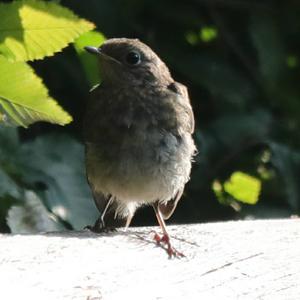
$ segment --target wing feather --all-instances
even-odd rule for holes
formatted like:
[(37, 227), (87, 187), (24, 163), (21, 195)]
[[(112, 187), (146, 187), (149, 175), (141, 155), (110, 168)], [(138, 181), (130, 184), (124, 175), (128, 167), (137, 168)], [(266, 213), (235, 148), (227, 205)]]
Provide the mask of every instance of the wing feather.
[(172, 82), (168, 87), (168, 89), (177, 95), (181, 96), (179, 97), (175, 97), (177, 98), (177, 102), (176, 103), (181, 105), (177, 105), (178, 115), (182, 116), (183, 114), (184, 116), (184, 128), (187, 132), (192, 134), (194, 132), (195, 124), (193, 111), (190, 102), (187, 89), (183, 84), (176, 82)]

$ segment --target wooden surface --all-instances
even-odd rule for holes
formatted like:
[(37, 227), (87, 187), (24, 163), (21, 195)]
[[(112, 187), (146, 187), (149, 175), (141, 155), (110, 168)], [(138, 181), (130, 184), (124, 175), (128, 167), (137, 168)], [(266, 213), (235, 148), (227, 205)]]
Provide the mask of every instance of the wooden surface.
[(300, 299), (300, 220), (251, 221), (231, 222), (181, 226), (168, 226), (174, 245), (185, 254), (187, 258), (177, 259), (169, 259), (165, 251), (153, 242), (151, 228), (131, 228), (126, 232), (122, 231), (112, 234), (98, 235), (83, 231), (79, 232), (51, 233), (36, 235), (0, 235), (0, 299), (7, 299), (135, 299), (213, 299)]

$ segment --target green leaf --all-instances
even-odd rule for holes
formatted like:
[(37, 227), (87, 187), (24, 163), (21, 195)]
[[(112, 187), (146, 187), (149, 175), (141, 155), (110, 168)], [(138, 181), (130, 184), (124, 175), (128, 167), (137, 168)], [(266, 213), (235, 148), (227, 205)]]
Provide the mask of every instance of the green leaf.
[(97, 57), (87, 53), (84, 49), (85, 46), (94, 46), (99, 47), (106, 39), (102, 33), (95, 31), (91, 31), (82, 35), (75, 41), (74, 46), (78, 55), (85, 72), (88, 80), (91, 86), (95, 86), (94, 85), (100, 82), (100, 71), (98, 62)]
[(256, 178), (244, 173), (240, 172), (237, 171), (232, 174), (229, 180), (224, 183), (224, 189), (228, 194), (232, 195), (235, 199), (244, 203), (251, 204), (256, 204), (259, 198), (259, 196), (261, 189), (261, 181)]
[(196, 45), (199, 41), (199, 37), (196, 33), (192, 31), (189, 31), (185, 33), (185, 38), (187, 42), (191, 45)]
[(50, 56), (59, 51), (66, 46), (76, 38), (82, 34), (94, 28), (93, 24), (76, 16), (72, 11), (52, 1), (23, 0), (10, 3), (0, 3), (0, 53), (10, 60), (17, 61), (25, 61), (29, 60), (40, 59), (46, 56)]
[(11, 157), (14, 162), (15, 160), (14, 156), (20, 146), (18, 132), (16, 128), (1, 126), (0, 127), (0, 145), (5, 145), (5, 147), (0, 147), (0, 161), (4, 160), (8, 161)]
[(0, 126), (0, 181), (0, 198), (8, 195), (14, 198), (18, 198), (21, 191), (18, 180), (20, 156), (20, 145), (19, 140), (18, 133), (16, 128), (4, 126)]
[(7, 219), (7, 223), (10, 228), (12, 233), (36, 233), (44, 231), (58, 231), (63, 229), (63, 227), (55, 218), (46, 208), (43, 204), (41, 200), (34, 192), (30, 191), (26, 191), (23, 205), (18, 205), (12, 206), (8, 212)]
[(0, 197), (4, 197), (8, 195), (14, 198), (18, 198), (20, 195), (20, 190), (18, 186), (6, 172), (0, 168)]
[(218, 35), (218, 31), (216, 27), (211, 26), (208, 26), (201, 28), (200, 33), (200, 37), (203, 42), (210, 42), (215, 39), (216, 39)]
[(48, 96), (48, 92), (46, 88), (43, 84), (40, 78), (36, 76), (33, 70), (24, 62), (10, 63), (4, 58), (0, 56), (0, 67), (1, 71), (0, 76), (0, 111), (3, 116), (2, 121), (8, 124), (18, 125), (26, 127), (30, 124), (37, 121), (45, 121), (62, 125), (64, 125), (72, 121), (72, 118), (58, 105), (56, 101)]
[(21, 149), (23, 162), (22, 174), (23, 179), (30, 186), (35, 186), (37, 182), (42, 184), (46, 187), (39, 195), (45, 199), (47, 206), (51, 212), (70, 224), (76, 229), (81, 229), (85, 226), (94, 222), (98, 215), (98, 211), (94, 204), (92, 195), (86, 179), (84, 163), (84, 149), (82, 145), (75, 140), (65, 135), (51, 135), (47, 136), (42, 136), (28, 143), (23, 144)]
[[(29, 190), (34, 191), (35, 197), (39, 197), (45, 209), (53, 215), (58, 217), (59, 222), (55, 221), (63, 226), (67, 223), (76, 229), (82, 229), (85, 225), (92, 224), (98, 216), (98, 211), (94, 204), (92, 194), (87, 182), (84, 164), (84, 146), (72, 138), (65, 135), (53, 135), (41, 136), (29, 142), (19, 143), (16, 128), (4, 127), (0, 127), (0, 228), (3, 223), (6, 212), (13, 204), (21, 204), (24, 206), (18, 207), (20, 213), (17, 219), (21, 220), (24, 211), (29, 210), (27, 216), (30, 220), (32, 213), (35, 221), (38, 216), (33, 212), (41, 210), (35, 204), (31, 205), (24, 196), (24, 193)], [(29, 219), (24, 226), (28, 228)]]

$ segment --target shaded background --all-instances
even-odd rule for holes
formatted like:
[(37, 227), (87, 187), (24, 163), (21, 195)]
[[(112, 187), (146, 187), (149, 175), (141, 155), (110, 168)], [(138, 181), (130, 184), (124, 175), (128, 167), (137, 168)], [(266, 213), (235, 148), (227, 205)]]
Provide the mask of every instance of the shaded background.
[[(146, 0), (107, 0), (69, 1), (60, 1), (78, 15), (92, 21), (107, 38), (116, 37), (138, 38), (150, 46), (168, 65), (174, 78), (188, 87), (196, 120), (195, 137), (199, 152), (194, 165), (191, 177), (182, 200), (169, 223), (197, 222), (246, 218), (283, 217), (299, 214), (300, 196), (299, 192), (300, 154), (299, 118), (300, 114), (299, 60), (300, 42), (300, 6), (298, 1), (196, 0), (181, 1), (177, 0), (154, 1)], [(26, 130), (20, 128), (21, 142), (32, 143), (42, 135), (65, 136), (81, 143), (81, 127), (89, 86), (81, 64), (73, 47), (70, 46), (53, 57), (31, 63), (48, 87), (52, 96), (73, 116), (74, 122), (65, 128), (41, 123), (35, 124)], [(258, 203), (254, 206), (240, 203), (225, 193), (219, 200), (212, 187), (214, 182), (224, 183), (234, 171), (242, 171), (261, 180), (262, 188)], [(151, 208), (145, 208), (138, 211), (132, 225), (155, 224), (155, 218)], [(42, 193), (48, 189), (49, 181), (41, 179), (34, 181), (34, 189)], [(76, 228), (69, 219), (62, 221), (67, 228)], [(57, 152), (69, 152), (63, 147)], [(71, 155), (68, 162), (72, 169)], [(3, 224), (4, 232), (8, 228)]]

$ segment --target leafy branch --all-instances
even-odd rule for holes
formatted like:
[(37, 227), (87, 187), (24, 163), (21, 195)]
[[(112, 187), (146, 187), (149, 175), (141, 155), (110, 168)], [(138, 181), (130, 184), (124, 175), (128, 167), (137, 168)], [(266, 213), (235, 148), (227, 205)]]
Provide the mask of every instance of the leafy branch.
[(50, 56), (61, 50), (76, 39), (82, 34), (95, 28), (93, 24), (76, 16), (72, 11), (54, 2), (47, 2), (36, 0), (23, 0), (10, 3), (0, 3), (0, 117), (0, 122), (7, 124), (26, 127), (31, 124), (38, 121), (45, 121), (61, 125), (65, 125), (72, 121), (71, 116), (60, 107), (55, 100), (50, 97), (47, 89), (40, 78), (35, 74), (33, 70), (26, 62)]

